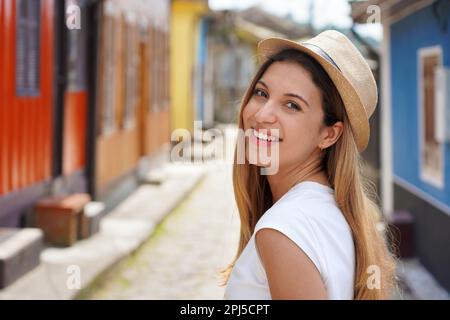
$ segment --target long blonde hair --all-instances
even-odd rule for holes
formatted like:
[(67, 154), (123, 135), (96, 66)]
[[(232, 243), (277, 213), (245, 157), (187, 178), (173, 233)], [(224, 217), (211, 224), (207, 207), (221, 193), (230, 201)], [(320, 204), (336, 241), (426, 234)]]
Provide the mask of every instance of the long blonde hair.
[[(242, 101), (238, 120), (239, 128), (243, 129), (242, 111), (248, 102), (253, 92), (256, 82), (260, 79), (272, 62), (288, 60), (297, 62), (311, 74), (313, 81), (321, 91), (324, 114), (324, 124), (329, 126), (338, 121), (342, 121), (344, 125), (342, 135), (334, 145), (324, 150), (325, 154), (322, 165), (331, 186), (334, 190), (336, 201), (350, 227), (354, 241), (356, 258), (354, 292), (354, 299), (387, 299), (395, 285), (394, 277), (395, 273), (395, 261), (388, 247), (386, 233), (376, 227), (382, 225), (383, 217), (376, 203), (376, 194), (373, 190), (373, 184), (362, 176), (362, 163), (340, 95), (329, 77), (320, 65), (313, 59), (307, 55), (298, 51), (290, 49), (273, 56), (259, 68)], [(265, 211), (272, 206), (272, 196), (266, 176), (259, 174), (259, 168), (246, 162), (242, 164), (236, 164), (237, 150), (235, 148), (235, 161), (233, 167), (233, 183), (235, 198), (240, 217), (240, 235), (237, 253), (234, 259), (221, 273), (223, 280), (223, 286), (227, 283), (234, 264), (244, 249), (252, 235), (256, 224)], [(370, 276), (369, 270), (372, 265), (379, 268), (381, 276), (381, 287), (376, 289), (370, 289), (367, 284)]]

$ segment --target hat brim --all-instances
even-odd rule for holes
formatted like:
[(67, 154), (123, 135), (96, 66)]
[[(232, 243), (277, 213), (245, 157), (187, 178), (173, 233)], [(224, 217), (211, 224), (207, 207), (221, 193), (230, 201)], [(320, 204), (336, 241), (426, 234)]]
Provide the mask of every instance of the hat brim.
[(344, 104), (358, 150), (360, 153), (366, 148), (369, 140), (370, 132), (368, 117), (366, 110), (357, 92), (351, 84), (338, 68), (320, 55), (305, 46), (290, 40), (279, 38), (269, 38), (259, 42), (257, 50), (258, 56), (260, 63), (265, 62), (269, 57), (286, 49), (295, 49), (311, 56), (322, 66), (332, 80), (340, 95)]

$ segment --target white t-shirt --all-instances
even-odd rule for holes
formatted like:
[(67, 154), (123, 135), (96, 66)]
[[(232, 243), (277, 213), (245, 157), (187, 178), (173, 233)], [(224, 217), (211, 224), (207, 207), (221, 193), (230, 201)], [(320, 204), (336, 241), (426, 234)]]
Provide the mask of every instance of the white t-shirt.
[(326, 288), (329, 299), (353, 299), (354, 290), (355, 258), (354, 245), (350, 228), (336, 202), (333, 188), (311, 181), (303, 181), (293, 187), (267, 211), (263, 215), (258, 222), (251, 238), (236, 262), (229, 279), (225, 292), (224, 298), (235, 300), (270, 300), (271, 296), (265, 271), (258, 254), (255, 242), (255, 233), (262, 228), (269, 228), (274, 229), (282, 233), (298, 245), (311, 260), (319, 271)]

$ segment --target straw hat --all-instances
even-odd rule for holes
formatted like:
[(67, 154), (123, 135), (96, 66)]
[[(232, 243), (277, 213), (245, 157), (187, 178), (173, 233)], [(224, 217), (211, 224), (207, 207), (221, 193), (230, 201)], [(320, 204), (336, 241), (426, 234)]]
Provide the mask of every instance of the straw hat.
[(285, 49), (295, 49), (306, 53), (314, 58), (324, 69), (330, 77), (339, 92), (345, 106), (352, 130), (359, 152), (362, 152), (368, 144), (370, 132), (368, 119), (374, 112), (377, 102), (377, 88), (375, 80), (371, 71), (367, 63), (356, 47), (352, 43), (344, 34), (334, 30), (329, 30), (321, 33), (313, 38), (301, 43), (279, 38), (270, 38), (262, 40), (258, 44), (258, 54), (260, 62), (264, 62), (271, 56)]

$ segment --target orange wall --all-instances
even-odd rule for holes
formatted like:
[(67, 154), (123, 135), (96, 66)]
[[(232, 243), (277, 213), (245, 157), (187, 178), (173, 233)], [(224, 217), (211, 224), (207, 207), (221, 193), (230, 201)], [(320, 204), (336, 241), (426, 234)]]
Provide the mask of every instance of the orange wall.
[(147, 113), (146, 118), (145, 125), (146, 127), (144, 139), (145, 139), (145, 154), (151, 156), (156, 152), (166, 143), (170, 142), (170, 115), (168, 110), (159, 110), (161, 111)]
[(137, 128), (130, 128), (121, 130), (108, 135), (100, 136), (97, 139), (96, 146), (97, 150), (96, 167), (97, 165), (96, 179), (97, 189), (101, 189), (107, 186), (107, 185), (136, 167), (139, 160), (139, 151), (138, 136), (139, 136)]
[[(4, 79), (5, 75), (4, 68), (4, 50), (0, 50), (0, 194), (3, 193), (7, 186), (4, 172), (6, 172), (6, 152), (5, 148), (6, 142), (5, 123), (6, 121), (4, 113), (4, 96), (5, 98), (4, 89)], [(6, 29), (4, 26), (5, 22), (4, 23), (5, 17), (4, 19), (5, 4), (3, 0), (0, 0), (0, 42), (3, 48), (4, 41), (4, 37)]]
[(64, 127), (63, 140), (63, 174), (67, 176), (85, 167), (86, 151), (87, 111), (87, 94), (83, 91), (79, 92), (65, 92), (64, 111)]

